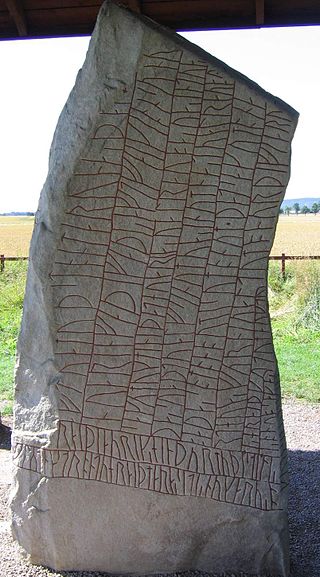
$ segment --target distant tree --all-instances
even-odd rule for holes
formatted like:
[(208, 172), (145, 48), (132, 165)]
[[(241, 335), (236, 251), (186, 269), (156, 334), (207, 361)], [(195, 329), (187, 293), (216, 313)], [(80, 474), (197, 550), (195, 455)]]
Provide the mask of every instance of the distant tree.
[(297, 202), (293, 204), (293, 208), (296, 214), (298, 214), (300, 211), (300, 206), (298, 202)]
[(320, 208), (320, 204), (316, 202), (314, 203), (313, 204), (311, 208), (311, 213), (312, 211), (315, 215), (319, 212)]
[(310, 210), (308, 206), (306, 205), (304, 205), (301, 209), (301, 213), (306, 215), (306, 214), (310, 213)]
[(290, 208), (289, 206), (285, 206), (284, 209), (284, 213), (289, 216), (290, 212)]
[(284, 214), (284, 212), (283, 208), (281, 208), (280, 207), (279, 212), (280, 215)]

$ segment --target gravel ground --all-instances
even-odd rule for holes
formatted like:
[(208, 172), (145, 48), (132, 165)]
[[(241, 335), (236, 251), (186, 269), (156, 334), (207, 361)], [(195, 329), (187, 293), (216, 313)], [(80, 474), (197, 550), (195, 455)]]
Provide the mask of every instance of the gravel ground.
[[(291, 577), (320, 577), (320, 420), (320, 405), (313, 405), (300, 403), (293, 401), (287, 401), (283, 407), (289, 455), (290, 489), (289, 512), (291, 547)], [(8, 427), (0, 437), (0, 577), (105, 577), (107, 573), (89, 572), (55, 572), (45, 568), (32, 566), (21, 558), (17, 544), (13, 542), (10, 535), (9, 526), (8, 495), (11, 475), (10, 470), (10, 431)], [(182, 574), (174, 574), (174, 577), (204, 577), (208, 574), (197, 572), (186, 572)], [(211, 573), (209, 577), (225, 577), (217, 574)]]

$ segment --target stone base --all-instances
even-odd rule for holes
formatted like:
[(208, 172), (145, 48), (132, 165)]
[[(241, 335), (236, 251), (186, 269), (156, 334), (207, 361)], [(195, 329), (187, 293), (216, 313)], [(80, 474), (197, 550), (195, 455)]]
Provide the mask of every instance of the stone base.
[[(284, 577), (288, 575), (288, 536), (286, 515), (280, 511), (264, 511), (212, 501), (207, 499), (169, 496), (131, 488), (115, 486), (93, 481), (82, 481), (71, 479), (45, 479), (36, 473), (20, 469), (16, 475), (16, 492), (12, 502), (13, 516), (12, 528), (15, 537), (26, 551), (32, 563), (45, 565), (57, 570), (94, 570), (115, 573), (136, 573), (141, 574), (174, 572), (188, 570), (199, 570), (209, 572), (239, 574), (246, 571), (252, 574)], [(23, 493), (25, 487), (32, 487), (31, 494)]]

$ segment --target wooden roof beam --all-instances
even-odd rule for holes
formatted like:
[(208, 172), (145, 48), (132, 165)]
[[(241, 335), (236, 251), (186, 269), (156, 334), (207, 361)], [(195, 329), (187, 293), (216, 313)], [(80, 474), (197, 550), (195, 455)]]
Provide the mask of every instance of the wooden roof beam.
[(127, 0), (126, 5), (127, 3), (128, 8), (135, 12), (140, 13), (142, 12), (141, 7), (141, 0)]
[(24, 10), (22, 5), (21, 0), (6, 0), (6, 4), (10, 14), (14, 21), (18, 32), (19, 36), (24, 37), (28, 35), (27, 22)]
[(256, 5), (255, 3), (256, 9), (256, 25), (259, 26), (263, 26), (265, 22), (265, 9), (264, 0), (256, 0)]

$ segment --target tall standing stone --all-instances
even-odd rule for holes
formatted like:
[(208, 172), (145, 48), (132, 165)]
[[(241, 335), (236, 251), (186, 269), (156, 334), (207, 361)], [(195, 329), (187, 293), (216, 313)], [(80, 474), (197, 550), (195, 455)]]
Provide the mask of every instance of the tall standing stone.
[(51, 149), (49, 174), (42, 193), (33, 236), (17, 367), (14, 449), (16, 467), (13, 503), (13, 533), (33, 561), (58, 569), (84, 569), (141, 573), (195, 569), (204, 571), (288, 575), (286, 500), (286, 450), (282, 422), (278, 373), (272, 342), (267, 301), (267, 265), (279, 208), (289, 177), (290, 146), (298, 113), (247, 79), (182, 38), (107, 1), (102, 7), (84, 65), (60, 118)]

